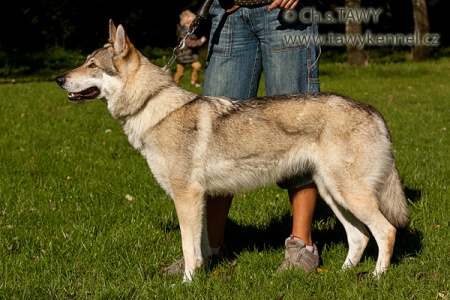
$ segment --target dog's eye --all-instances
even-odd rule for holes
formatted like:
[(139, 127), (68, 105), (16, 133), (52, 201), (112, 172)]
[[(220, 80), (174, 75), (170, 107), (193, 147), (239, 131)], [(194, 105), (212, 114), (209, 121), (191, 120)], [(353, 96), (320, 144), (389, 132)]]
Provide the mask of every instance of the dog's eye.
[(96, 68), (97, 66), (95, 63), (91, 63), (91, 65), (90, 63), (88, 67), (91, 68)]

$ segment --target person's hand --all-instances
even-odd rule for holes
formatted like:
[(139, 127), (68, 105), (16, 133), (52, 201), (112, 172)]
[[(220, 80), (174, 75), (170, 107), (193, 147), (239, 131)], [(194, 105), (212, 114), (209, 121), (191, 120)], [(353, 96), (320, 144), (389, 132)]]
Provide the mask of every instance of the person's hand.
[(296, 7), (300, 0), (276, 0), (272, 2), (268, 9), (270, 11), (276, 8), (289, 9), (293, 9)]
[(202, 43), (206, 42), (206, 40), (207, 40), (205, 36), (202, 36), (200, 39)]

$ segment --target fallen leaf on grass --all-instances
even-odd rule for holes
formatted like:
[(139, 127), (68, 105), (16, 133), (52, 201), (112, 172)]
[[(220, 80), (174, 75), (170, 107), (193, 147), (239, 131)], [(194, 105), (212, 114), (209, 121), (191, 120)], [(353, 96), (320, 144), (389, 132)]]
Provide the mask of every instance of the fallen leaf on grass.
[(149, 266), (146, 264), (141, 264), (140, 266), (142, 270), (142, 271), (146, 271), (147, 270)]
[(330, 272), (326, 269), (320, 268), (315, 269), (320, 273), (327, 273)]
[(40, 251), (44, 254), (46, 254), (45, 247), (45, 243), (42, 241), (41, 240), (40, 247)]
[(229, 268), (225, 269), (216, 268), (213, 272), (213, 275), (216, 276), (221, 274), (224, 282), (228, 281), (231, 279), (231, 275), (228, 274), (229, 271), (233, 271), (235, 267), (237, 264), (237, 259), (233, 259)]
[(429, 274), (431, 273), (425, 271), (421, 271), (416, 273), (416, 277), (417, 279), (421, 278), (425, 276), (429, 276), (440, 277), (440, 272), (437, 271), (432, 274)]
[(374, 277), (371, 272), (358, 272), (357, 277), (357, 283), (360, 284), (364, 284), (369, 287), (376, 288), (378, 288), (378, 285), (373, 282)]
[(12, 250), (16, 247), (15, 246), (19, 245), (19, 241), (17, 240), (11, 244), (7, 246), (7, 249), (10, 251), (14, 251)]
[(357, 281), (360, 282), (362, 282), (360, 281), (364, 278), (363, 277), (368, 275), (369, 274), (371, 273), (367, 272), (358, 272), (357, 275)]

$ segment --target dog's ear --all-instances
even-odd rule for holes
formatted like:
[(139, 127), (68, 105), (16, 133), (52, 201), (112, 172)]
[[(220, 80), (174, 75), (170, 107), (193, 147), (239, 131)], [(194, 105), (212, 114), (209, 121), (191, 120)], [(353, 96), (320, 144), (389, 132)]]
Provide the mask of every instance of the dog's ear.
[(109, 43), (111, 43), (111, 44), (115, 42), (116, 36), (116, 27), (113, 22), (111, 18), (109, 21)]
[(130, 47), (129, 42), (124, 29), (122, 25), (119, 25), (116, 31), (116, 33), (114, 41), (114, 47), (115, 55), (123, 55), (127, 53), (129, 48)]

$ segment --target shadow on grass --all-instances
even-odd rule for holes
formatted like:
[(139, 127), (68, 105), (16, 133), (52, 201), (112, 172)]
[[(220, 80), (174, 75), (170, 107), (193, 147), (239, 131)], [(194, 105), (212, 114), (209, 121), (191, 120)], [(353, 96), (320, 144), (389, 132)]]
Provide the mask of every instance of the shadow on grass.
[[(393, 264), (397, 263), (405, 257), (410, 257), (414, 256), (422, 250), (422, 245), (421, 241), (423, 240), (423, 233), (419, 231), (414, 229), (406, 228), (397, 231), (397, 235), (393, 258), (392, 261)], [(410, 201), (414, 203), (418, 202), (422, 197), (422, 191), (413, 189), (407, 187), (403, 190), (405, 190), (405, 194), (407, 198)]]
[[(272, 220), (265, 229), (261, 229), (250, 225), (244, 226), (229, 219), (226, 231), (226, 242), (231, 258), (243, 251), (247, 250), (251, 251), (255, 249), (259, 251), (269, 248), (284, 250), (284, 241), (291, 231), (292, 218), (290, 213), (287, 213), (280, 218)], [(419, 231), (407, 228), (405, 229), (398, 229), (394, 251), (391, 263), (396, 264), (400, 263), (405, 257), (410, 257), (421, 251), (423, 234)], [(337, 221), (333, 228), (321, 230), (312, 230), (313, 238), (317, 243), (319, 250), (325, 245), (344, 243), (348, 246), (346, 233), (341, 223)], [(318, 200), (314, 220), (333, 218), (334, 214), (322, 199)], [(378, 255), (378, 247), (372, 235), (363, 256), (362, 261), (368, 258), (376, 260)], [(413, 202), (418, 202), (421, 198), (421, 191), (406, 188), (405, 193), (408, 199)]]

